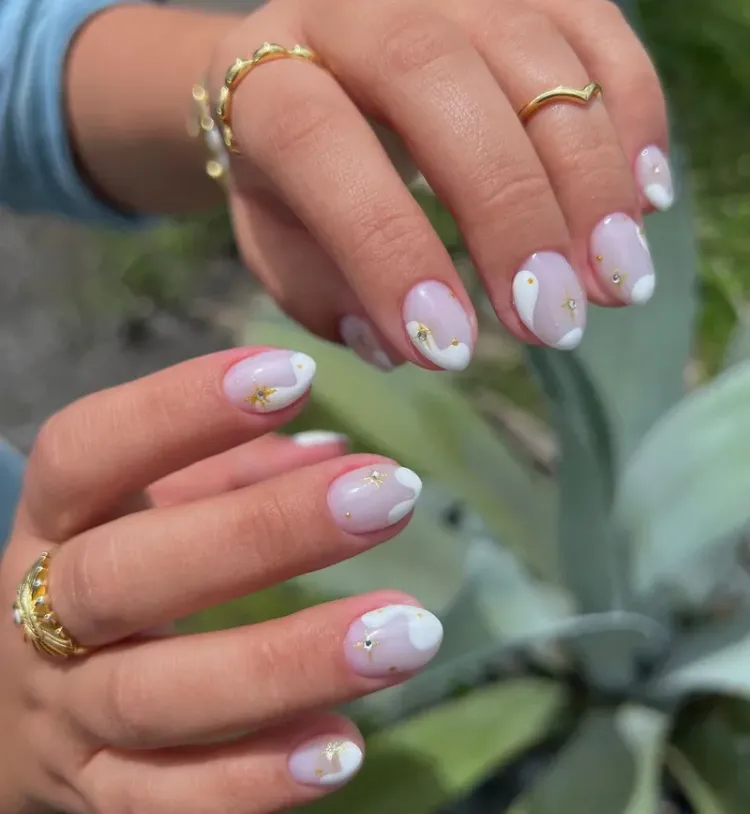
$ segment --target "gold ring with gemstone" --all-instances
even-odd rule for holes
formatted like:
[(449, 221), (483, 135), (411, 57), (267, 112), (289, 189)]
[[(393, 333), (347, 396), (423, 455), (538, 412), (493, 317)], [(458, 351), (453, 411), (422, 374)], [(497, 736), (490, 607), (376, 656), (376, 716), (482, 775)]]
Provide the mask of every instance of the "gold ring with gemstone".
[(323, 62), (317, 54), (307, 47), (297, 44), (292, 49), (288, 49), (278, 44), (266, 42), (254, 52), (250, 59), (238, 58), (226, 72), (224, 85), (219, 92), (217, 114), (222, 127), (223, 138), (227, 148), (233, 152), (238, 152), (234, 146), (231, 119), (232, 97), (234, 92), (245, 77), (258, 66), (265, 63), (283, 59), (297, 59), (309, 61), (324, 68)]
[(50, 557), (49, 552), (44, 552), (31, 567), (19, 585), (13, 609), (14, 620), (16, 624), (23, 628), (24, 637), (38, 652), (53, 656), (66, 658), (72, 656), (78, 656), (87, 653), (88, 649), (78, 644), (61, 623), (50, 603), (48, 580)]
[(599, 84), (591, 82), (582, 89), (578, 89), (562, 86), (541, 93), (520, 109), (517, 114), (523, 125), (537, 112), (548, 105), (563, 102), (587, 106), (594, 99), (603, 95), (603, 89)]

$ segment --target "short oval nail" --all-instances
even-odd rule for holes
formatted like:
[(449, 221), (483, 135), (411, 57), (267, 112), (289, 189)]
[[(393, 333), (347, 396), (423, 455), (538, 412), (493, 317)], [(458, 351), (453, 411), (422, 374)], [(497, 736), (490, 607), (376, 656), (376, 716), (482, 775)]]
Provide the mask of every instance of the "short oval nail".
[(636, 160), (635, 167), (635, 174), (638, 185), (645, 198), (658, 210), (666, 211), (673, 205), (675, 197), (671, 171), (667, 157), (659, 147), (652, 145), (642, 149)]
[(261, 413), (278, 411), (292, 404), (304, 395), (310, 387), (316, 368), (314, 360), (305, 354), (287, 350), (273, 350), (262, 352), (238, 362), (227, 371), (223, 384), (225, 394), (232, 403), (248, 412)]
[(317, 739), (301, 746), (291, 754), (288, 764), (290, 773), (295, 780), (301, 784), (317, 786), (337, 785), (347, 782), (358, 772), (363, 760), (363, 753), (359, 746), (351, 741), (332, 737)]
[(527, 259), (513, 280), (512, 293), (514, 306), (523, 324), (545, 344), (560, 350), (571, 350), (578, 346), (582, 338), (586, 322), (586, 299), (574, 270), (562, 255), (552, 252), (537, 252)]
[(651, 298), (655, 287), (655, 272), (645, 235), (640, 225), (624, 213), (616, 213), (605, 218), (594, 228), (590, 242), (591, 263), (609, 291), (625, 303), (643, 304)]
[(366, 319), (353, 315), (349, 315), (342, 318), (339, 324), (339, 333), (344, 343), (362, 359), (366, 362), (385, 372), (392, 370), (395, 366), (383, 348), (374, 328)]
[(449, 287), (439, 281), (425, 281), (413, 287), (406, 296), (403, 308), (403, 318), (409, 338), (416, 349), (427, 359), (440, 368), (452, 371), (464, 370), (471, 361), (474, 341), (471, 321), (455, 294)]
[(411, 512), (421, 492), (422, 483), (419, 477), (411, 470), (394, 464), (382, 463), (352, 470), (342, 475), (330, 484), (327, 501), (329, 508), (337, 525), (349, 533), (360, 534), (382, 530), (398, 522)]
[(355, 672), (366, 677), (380, 677), (417, 670), (427, 664), (438, 652), (443, 636), (442, 624), (433, 614), (418, 606), (402, 605), (390, 605), (364, 614), (351, 625), (345, 641), (345, 657)]
[(321, 446), (329, 444), (334, 444), (349, 445), (349, 439), (346, 435), (330, 431), (320, 430), (310, 430), (297, 433), (292, 436), (293, 442), (299, 446), (304, 447), (310, 447)]

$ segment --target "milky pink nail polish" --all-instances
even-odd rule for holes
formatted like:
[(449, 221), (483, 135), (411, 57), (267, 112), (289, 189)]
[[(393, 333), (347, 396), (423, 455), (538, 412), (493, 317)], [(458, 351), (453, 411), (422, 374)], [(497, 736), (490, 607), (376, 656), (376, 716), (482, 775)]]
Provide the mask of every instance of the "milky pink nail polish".
[(513, 280), (512, 289), (513, 302), (519, 317), (526, 327), (545, 344), (560, 350), (571, 350), (578, 346), (582, 338), (586, 322), (586, 299), (582, 288), (572, 267), (562, 255), (552, 252), (537, 252), (527, 259)]
[(329, 488), (327, 502), (337, 525), (349, 533), (360, 534), (382, 530), (398, 522), (411, 512), (421, 492), (422, 482), (412, 470), (389, 463), (380, 463), (350, 471), (333, 481)]
[(672, 176), (668, 159), (659, 147), (652, 145), (642, 149), (636, 160), (635, 169), (635, 174), (638, 185), (646, 199), (657, 209), (661, 211), (666, 211), (673, 205), (675, 196)]
[(293, 752), (288, 763), (290, 773), (295, 780), (303, 785), (322, 786), (339, 785), (348, 781), (358, 772), (363, 760), (363, 753), (358, 745), (349, 740), (332, 737), (330, 738), (320, 738), (303, 745)]
[(361, 675), (371, 677), (383, 677), (396, 673), (411, 672), (424, 666), (436, 655), (442, 641), (443, 629), (437, 617), (419, 606), (403, 605), (390, 605), (364, 614), (351, 625), (345, 641), (345, 657), (354, 671)]
[(225, 394), (232, 403), (246, 411), (260, 413), (277, 411), (289, 406), (303, 396), (310, 386), (315, 373), (316, 367), (314, 360), (305, 354), (286, 350), (270, 350), (244, 359), (233, 366), (226, 373), (223, 384)]
[(653, 263), (643, 230), (633, 219), (622, 213), (617, 213), (604, 218), (593, 230), (590, 242), (591, 263), (609, 291), (625, 303), (643, 304), (651, 298), (655, 285), (655, 276)]
[(339, 332), (345, 344), (365, 361), (379, 369), (386, 372), (392, 370), (394, 366), (381, 344), (374, 328), (366, 319), (353, 315), (349, 315), (342, 318), (339, 324)]
[(469, 317), (453, 291), (443, 283), (436, 281), (425, 281), (412, 288), (407, 295), (403, 307), (403, 319), (412, 344), (423, 356), (437, 366), (446, 370), (457, 371), (465, 369), (471, 360), (474, 345), (472, 325)]

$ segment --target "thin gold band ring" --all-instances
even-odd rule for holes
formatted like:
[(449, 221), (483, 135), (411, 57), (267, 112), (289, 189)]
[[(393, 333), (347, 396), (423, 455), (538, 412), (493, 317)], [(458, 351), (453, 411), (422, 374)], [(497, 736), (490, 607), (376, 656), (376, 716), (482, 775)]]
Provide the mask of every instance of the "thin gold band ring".
[(297, 59), (309, 61), (321, 67), (325, 67), (319, 56), (309, 48), (298, 44), (289, 49), (275, 43), (266, 42), (254, 52), (250, 59), (238, 58), (226, 72), (224, 85), (219, 92), (217, 111), (218, 118), (221, 123), (223, 137), (227, 148), (232, 152), (238, 152), (234, 146), (231, 123), (232, 97), (234, 92), (245, 77), (258, 66), (265, 63), (283, 59)]
[(73, 637), (61, 623), (51, 605), (48, 588), (48, 579), (50, 556), (49, 552), (43, 552), (28, 571), (18, 587), (16, 600), (13, 606), (13, 617), (16, 624), (23, 628), (24, 637), (38, 652), (53, 656), (65, 658), (87, 654), (88, 649), (77, 643)]
[(519, 110), (517, 115), (523, 124), (527, 123), (533, 115), (546, 106), (561, 102), (565, 102), (587, 106), (594, 98), (603, 96), (603, 89), (599, 84), (591, 82), (581, 90), (564, 86), (560, 86), (542, 93), (533, 99)]

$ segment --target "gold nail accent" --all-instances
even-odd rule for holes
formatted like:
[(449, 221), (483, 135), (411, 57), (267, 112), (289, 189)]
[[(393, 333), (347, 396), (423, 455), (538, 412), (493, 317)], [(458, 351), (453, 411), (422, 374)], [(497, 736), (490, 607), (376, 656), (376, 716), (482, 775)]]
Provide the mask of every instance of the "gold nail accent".
[(375, 469), (373, 469), (368, 476), (366, 476), (362, 479), (364, 484), (374, 484), (378, 489), (383, 483), (384, 479), (388, 477), (388, 474), (379, 471)]
[(598, 255), (597, 254), (596, 259), (598, 262), (602, 262), (603, 261), (603, 257), (602, 255)]
[(254, 393), (245, 400), (255, 406), (259, 404), (264, 408), (268, 406), (269, 399), (273, 394), (277, 392), (278, 388), (269, 388), (266, 386), (259, 386)]
[(347, 511), (345, 514), (346, 519), (347, 518), (351, 518), (351, 512)]
[(453, 338), (450, 343), (454, 347), (459, 345), (459, 343), (458, 339), (454, 338)]

